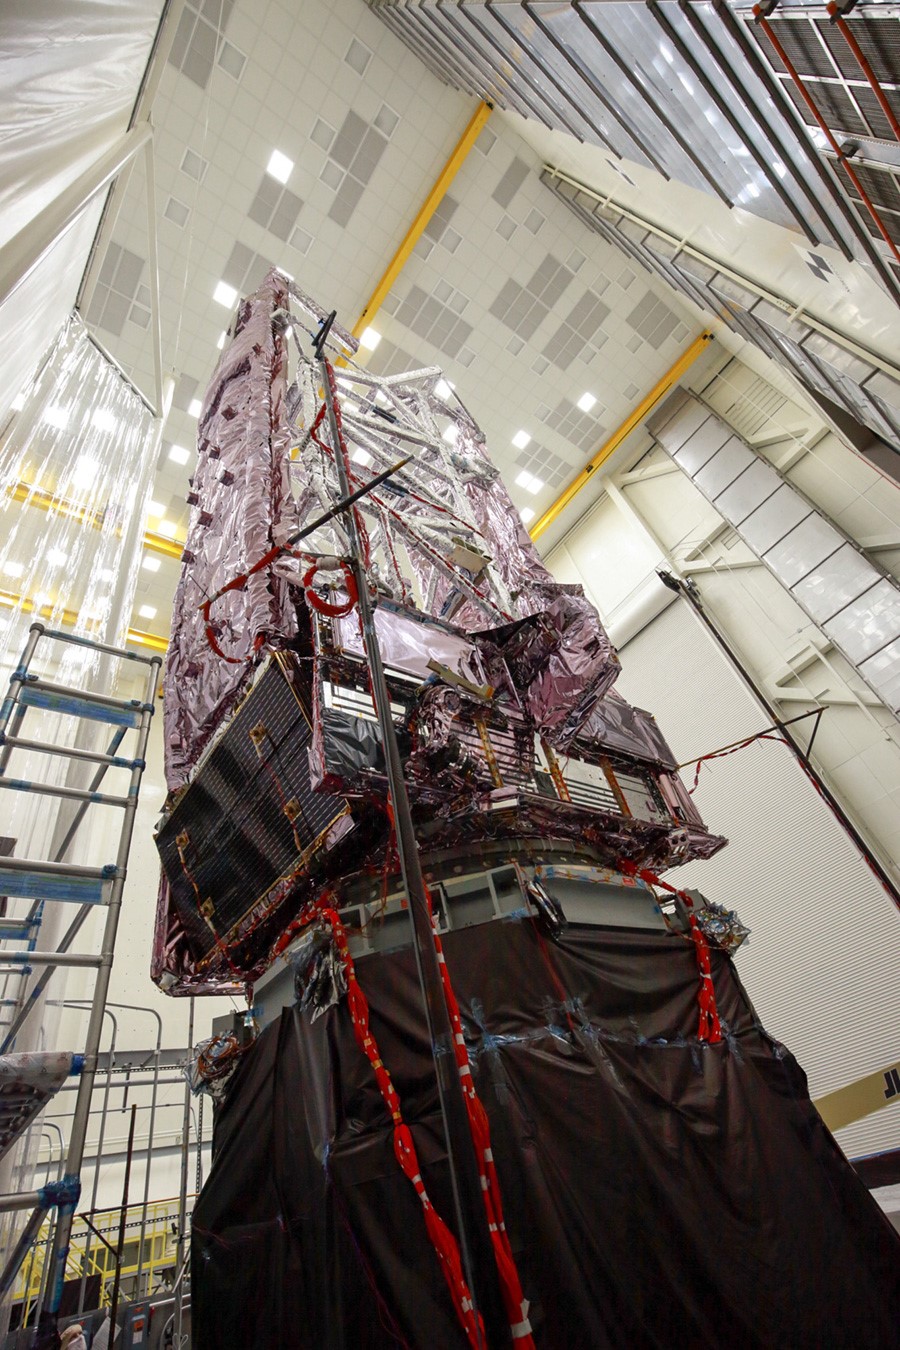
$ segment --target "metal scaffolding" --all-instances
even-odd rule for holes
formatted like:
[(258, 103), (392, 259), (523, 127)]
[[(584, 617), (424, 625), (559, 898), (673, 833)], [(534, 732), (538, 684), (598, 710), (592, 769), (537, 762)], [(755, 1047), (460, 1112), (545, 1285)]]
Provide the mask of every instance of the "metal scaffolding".
[[(72, 1072), (80, 1076), (63, 1176), (34, 1190), (0, 1195), (0, 1212), (32, 1211), (0, 1274), (0, 1298), (8, 1291), (47, 1213), (57, 1211), (43, 1296), (47, 1310), (55, 1317), (61, 1301), (73, 1217), (80, 1197), (82, 1167), (125, 878), (161, 661), (158, 655), (146, 656), (34, 623), (0, 711), (0, 789), (71, 803), (74, 813), (51, 859), (0, 857), (0, 891), (14, 900), (30, 902), (24, 918), (0, 919), (0, 973), (19, 978), (18, 995), (6, 1001), (12, 1012), (0, 1052), (0, 1068), (23, 1084), (18, 1097), (36, 1099), (28, 1074), (44, 1071), (38, 1112)], [(26, 1021), (34, 1012), (53, 971), (67, 967), (89, 968), (96, 972), (84, 1052), (43, 1055), (10, 1053)], [(121, 699), (111, 693), (53, 683), (32, 672), (37, 646), (60, 642), (87, 649), (101, 662), (111, 687), (115, 661), (136, 662), (147, 667), (143, 698)], [(91, 804), (121, 809), (122, 820), (115, 860), (95, 866), (75, 865), (64, 860)], [(73, 720), (82, 732), (97, 722), (113, 729), (106, 752), (83, 748), (83, 735), (74, 746), (22, 736), (23, 723), (30, 708)], [(86, 787), (40, 779), (20, 779), (6, 773), (11, 755), (18, 750), (38, 761), (47, 755), (69, 766), (92, 763), (97, 769)], [(39, 948), (39, 933), (47, 904), (76, 903), (77, 912), (58, 943)], [(96, 906), (105, 906), (106, 914), (99, 952), (74, 952), (70, 945)], [(128, 789), (120, 796), (98, 790), (109, 769), (128, 771)], [(1, 1141), (6, 1150), (27, 1130), (37, 1111), (23, 1112), (20, 1107), (18, 1117)], [(123, 756), (118, 751), (129, 730), (137, 733), (132, 753)], [(5, 1125), (6, 1094), (0, 1102), (0, 1129)], [(38, 966), (42, 972), (29, 990), (28, 978)]]

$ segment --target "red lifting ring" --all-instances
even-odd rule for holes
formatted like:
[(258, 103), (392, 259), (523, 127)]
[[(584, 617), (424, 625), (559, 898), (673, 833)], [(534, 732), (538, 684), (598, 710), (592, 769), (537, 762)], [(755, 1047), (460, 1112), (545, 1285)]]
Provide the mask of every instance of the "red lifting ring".
[(325, 600), (312, 590), (312, 582), (318, 570), (319, 564), (315, 562), (303, 576), (303, 585), (307, 601), (312, 608), (329, 617), (340, 617), (346, 615), (356, 606), (358, 599), (358, 592), (355, 577), (349, 563), (342, 561), (340, 565), (343, 572), (348, 598), (345, 603), (333, 604)]

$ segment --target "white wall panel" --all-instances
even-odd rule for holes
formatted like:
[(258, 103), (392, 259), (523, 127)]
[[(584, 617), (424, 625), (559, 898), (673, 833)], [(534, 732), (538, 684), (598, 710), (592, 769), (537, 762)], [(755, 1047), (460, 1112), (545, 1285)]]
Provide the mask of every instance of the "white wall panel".
[[(696, 801), (709, 826), (730, 838), (729, 846), (710, 861), (692, 863), (669, 874), (674, 884), (697, 886), (712, 899), (735, 908), (752, 930), (752, 940), (739, 952), (736, 965), (767, 1030), (790, 1047), (808, 1074), (812, 1096), (821, 1095), (896, 1059), (900, 1009), (895, 972), (900, 968), (900, 917), (785, 746), (762, 742), (703, 768)], [(681, 602), (671, 607), (620, 652), (624, 669), (617, 688), (630, 700), (653, 711), (680, 761), (761, 729), (766, 720), (713, 643)], [(889, 1108), (840, 1132), (841, 1144), (852, 1157), (900, 1145), (900, 1107)]]

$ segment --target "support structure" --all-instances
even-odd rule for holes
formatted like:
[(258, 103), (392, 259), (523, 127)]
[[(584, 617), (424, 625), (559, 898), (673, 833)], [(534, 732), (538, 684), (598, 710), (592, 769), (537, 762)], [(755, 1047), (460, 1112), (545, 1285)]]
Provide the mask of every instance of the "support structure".
[[(90, 966), (97, 970), (84, 1051), (78, 1058), (80, 1077), (64, 1173), (59, 1182), (40, 1191), (0, 1197), (0, 1210), (34, 1209), (27, 1228), (36, 1231), (46, 1210), (57, 1209), (46, 1287), (48, 1312), (55, 1316), (60, 1306), (73, 1216), (80, 1196), (80, 1177), (112, 967), (127, 866), (161, 662), (159, 655), (148, 657), (80, 636), (49, 629), (35, 622), (0, 711), (0, 789), (78, 802), (77, 812), (54, 861), (5, 857), (0, 864), (0, 885), (12, 899), (30, 901), (26, 930), (5, 929), (0, 961), (27, 975), (36, 964), (48, 968), (39, 984), (41, 993), (53, 969), (63, 966)], [(50, 682), (31, 671), (38, 647), (41, 642), (78, 646), (92, 652), (107, 668), (115, 658), (147, 668), (143, 698), (124, 699), (91, 690)], [(72, 865), (62, 861), (90, 803), (118, 807), (124, 812), (115, 862), (99, 866)], [(107, 753), (25, 738), (19, 734), (29, 708), (74, 719), (81, 725), (98, 722), (115, 728), (112, 746)], [(43, 779), (12, 778), (6, 771), (11, 755), (26, 752), (34, 763), (44, 756), (97, 763), (98, 770), (88, 788), (62, 787)], [(78, 903), (79, 914), (57, 950), (38, 950), (32, 929), (38, 925), (46, 903)], [(99, 953), (72, 953), (67, 946), (94, 906), (105, 906), (106, 917)], [(123, 795), (102, 794), (96, 789), (107, 771), (114, 768), (128, 772), (128, 788)], [(14, 1047), (14, 1037), (41, 1000), (30, 996), (22, 998), (3, 1047)], [(2, 1276), (9, 1286), (27, 1249), (20, 1239)], [(137, 733), (132, 755), (116, 754), (125, 730)], [(26, 952), (9, 946), (27, 940)]]

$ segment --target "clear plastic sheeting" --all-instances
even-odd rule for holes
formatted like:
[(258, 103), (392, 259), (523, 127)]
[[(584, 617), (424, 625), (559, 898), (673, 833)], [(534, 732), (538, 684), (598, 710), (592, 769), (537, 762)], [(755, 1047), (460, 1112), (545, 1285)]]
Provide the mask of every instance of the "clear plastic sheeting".
[(66, 1051), (12, 1054), (0, 1056), (0, 1157), (4, 1156), (36, 1117), (46, 1104), (58, 1091), (69, 1075), (80, 1071), (80, 1058)]
[[(137, 581), (141, 534), (158, 429), (146, 406), (94, 345), (79, 317), (71, 316), (65, 324), (0, 429), (0, 695), (6, 695), (9, 677), (21, 658), (32, 622), (112, 645), (124, 645)], [(38, 792), (7, 790), (1, 795), (6, 849), (18, 858), (85, 862), (80, 833), (71, 834), (78, 806)], [(111, 691), (116, 663), (87, 647), (41, 640), (28, 672), (50, 682), (70, 688)], [(95, 730), (70, 713), (28, 707), (20, 735), (45, 744), (114, 753), (112, 729)], [(84, 790), (92, 775), (92, 766), (15, 747), (4, 764), (4, 773), (13, 779)], [(62, 929), (71, 919), (71, 906), (8, 898), (4, 919), (28, 922), (27, 940), (40, 950), (56, 949)], [(54, 972), (50, 1000), (36, 1006), (10, 1048), (21, 1053), (52, 1045), (65, 986), (64, 972)], [(33, 1171), (31, 1133), (0, 1165), (0, 1191), (28, 1188)], [(0, 976), (6, 1024), (38, 976), (23, 969)], [(112, 769), (103, 789), (122, 792), (122, 769)], [(137, 691), (123, 681), (114, 689), (118, 697), (132, 697)], [(5, 1221), (7, 1238), (18, 1221), (14, 1215)], [(112, 812), (116, 808), (92, 805), (91, 812)]]
[[(126, 132), (163, 8), (159, 0), (65, 0), (22, 0), (2, 6), (3, 61), (0, 66), (0, 249), (30, 226)], [(74, 305), (95, 233), (105, 194), (102, 190), (41, 260), (0, 311), (0, 365), (5, 379), (0, 387), (0, 417), (5, 413), (21, 382), (28, 377), (53, 332), (61, 326)]]

